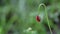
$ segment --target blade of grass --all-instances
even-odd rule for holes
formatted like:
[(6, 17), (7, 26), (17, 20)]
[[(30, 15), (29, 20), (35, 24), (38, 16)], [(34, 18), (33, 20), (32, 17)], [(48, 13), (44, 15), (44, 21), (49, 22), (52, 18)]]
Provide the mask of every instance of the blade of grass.
[(8, 31), (16, 20), (19, 18), (17, 17), (19, 16), (15, 15), (13, 16), (12, 16), (8, 22), (8, 24), (6, 26), (6, 30)]

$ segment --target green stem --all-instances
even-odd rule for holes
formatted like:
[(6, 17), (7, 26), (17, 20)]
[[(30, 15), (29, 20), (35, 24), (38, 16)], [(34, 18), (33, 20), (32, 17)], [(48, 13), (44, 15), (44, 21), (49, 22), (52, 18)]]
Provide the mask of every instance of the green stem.
[(44, 5), (43, 3), (39, 5), (39, 9), (41, 6), (44, 6), (45, 10), (45, 13), (47, 21), (50, 31), (51, 34), (53, 34), (49, 23), (48, 15), (47, 10), (45, 4)]

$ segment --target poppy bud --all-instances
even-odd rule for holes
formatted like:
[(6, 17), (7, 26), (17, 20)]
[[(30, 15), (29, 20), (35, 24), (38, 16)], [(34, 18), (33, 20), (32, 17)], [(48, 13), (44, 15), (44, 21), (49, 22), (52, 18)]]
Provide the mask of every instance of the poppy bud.
[(36, 16), (36, 19), (39, 23), (40, 21), (40, 17), (38, 16)]

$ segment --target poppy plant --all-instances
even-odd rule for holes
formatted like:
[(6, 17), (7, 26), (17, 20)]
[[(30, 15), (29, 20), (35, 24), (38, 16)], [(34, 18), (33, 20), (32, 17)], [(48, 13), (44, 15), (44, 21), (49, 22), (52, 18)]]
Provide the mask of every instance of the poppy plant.
[[(40, 6), (44, 6), (45, 10), (45, 14), (48, 25), (50, 30), (51, 34), (53, 34), (50, 26), (48, 16), (45, 4), (41, 3), (38, 8), (38, 10), (42, 7)], [(39, 16), (36, 16), (36, 19), (39, 23), (41, 20)], [(39, 11), (39, 13), (40, 13), (40, 12)]]

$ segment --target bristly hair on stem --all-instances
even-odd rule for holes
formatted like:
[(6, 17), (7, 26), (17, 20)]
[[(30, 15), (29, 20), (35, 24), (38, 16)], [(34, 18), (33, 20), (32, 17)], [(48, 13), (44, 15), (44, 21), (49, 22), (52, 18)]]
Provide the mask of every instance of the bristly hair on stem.
[(53, 34), (49, 23), (48, 15), (47, 10), (45, 4), (41, 3), (38, 8), (38, 11), (41, 7), (42, 5), (45, 9), (45, 13), (47, 21), (49, 28), (51, 34)]

